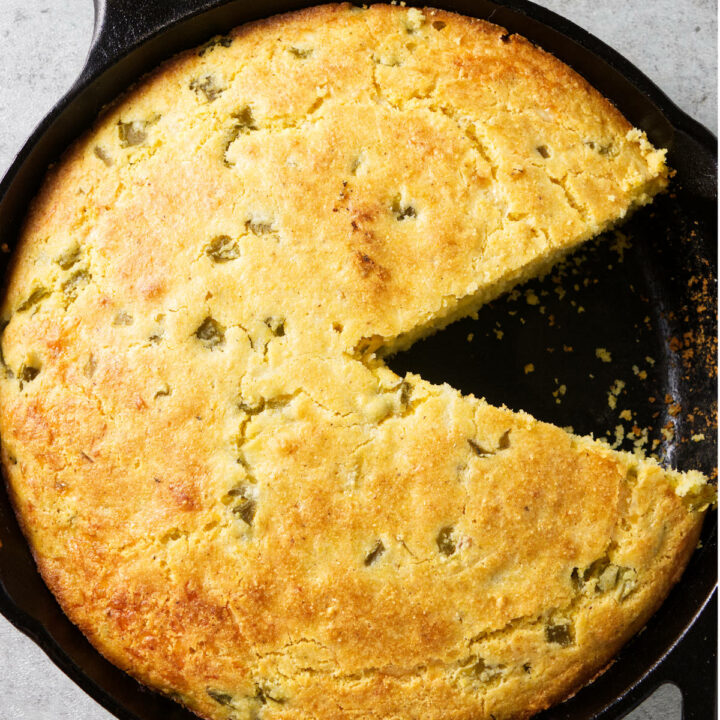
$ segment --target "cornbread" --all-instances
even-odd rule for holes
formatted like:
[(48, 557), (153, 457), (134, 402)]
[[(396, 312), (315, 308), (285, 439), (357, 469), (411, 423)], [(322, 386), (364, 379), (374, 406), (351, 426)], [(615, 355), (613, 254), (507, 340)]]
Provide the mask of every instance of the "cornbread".
[(238, 28), (164, 64), (109, 109), (50, 172), (27, 218), (2, 306), (0, 421), (3, 463), (16, 509), (44, 578), (69, 616), (105, 656), (132, 675), (212, 720), (455, 719), (525, 718), (573, 693), (603, 669), (626, 640), (641, 628), (679, 577), (694, 547), (713, 491), (699, 472), (679, 473), (420, 378), (395, 375), (381, 360), (547, 268), (579, 244), (610, 227), (667, 186), (665, 156), (572, 70), (523, 39), (489, 23), (434, 10), (377, 5), (364, 9), (341, 5), (315, 8)]

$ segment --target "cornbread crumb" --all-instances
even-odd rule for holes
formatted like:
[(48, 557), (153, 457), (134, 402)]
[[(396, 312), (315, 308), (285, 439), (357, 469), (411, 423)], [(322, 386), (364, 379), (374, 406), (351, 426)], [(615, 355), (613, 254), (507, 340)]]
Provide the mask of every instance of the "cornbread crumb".
[(619, 379), (616, 379), (610, 389), (608, 393), (608, 404), (610, 408), (615, 409), (617, 404), (617, 398), (625, 387), (625, 382)]
[(606, 349), (601, 347), (597, 347), (595, 351), (595, 355), (603, 362), (608, 363), (612, 362), (611, 353)]
[(617, 253), (619, 262), (623, 264), (625, 251), (631, 247), (628, 236), (620, 230), (614, 230), (614, 241), (610, 246), (613, 251)]

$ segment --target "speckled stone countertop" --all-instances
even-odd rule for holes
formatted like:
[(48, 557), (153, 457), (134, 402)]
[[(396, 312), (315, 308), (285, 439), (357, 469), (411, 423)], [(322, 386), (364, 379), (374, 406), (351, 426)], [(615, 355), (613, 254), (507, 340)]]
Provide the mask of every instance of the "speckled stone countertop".
[[(653, 79), (682, 109), (717, 133), (717, 1), (709, 0), (535, 0), (566, 17), (610, 44)], [(93, 13), (91, 0), (0, 0), (0, 168), (1, 176), (36, 125), (73, 82), (83, 64), (92, 33)], [(69, 680), (35, 645), (0, 616), (0, 720), (111, 720), (111, 716)], [(666, 684), (645, 703), (628, 716), (627, 720), (681, 720), (681, 695), (675, 687)]]

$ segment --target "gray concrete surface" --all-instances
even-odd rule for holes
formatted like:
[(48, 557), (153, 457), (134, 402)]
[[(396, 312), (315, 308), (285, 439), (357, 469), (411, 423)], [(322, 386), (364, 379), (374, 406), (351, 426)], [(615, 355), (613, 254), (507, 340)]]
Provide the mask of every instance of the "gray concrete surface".
[[(717, 133), (717, 2), (707, 0), (539, 0), (541, 4), (565, 16), (609, 43), (649, 75), (682, 108)], [(4, 173), (34, 127), (70, 85), (83, 65), (92, 32), (92, 0), (0, 0), (0, 176)], [(60, 672), (33, 643), (0, 617), (0, 720), (108, 720), (112, 717)], [(680, 693), (671, 686), (663, 687), (627, 720), (680, 720)]]

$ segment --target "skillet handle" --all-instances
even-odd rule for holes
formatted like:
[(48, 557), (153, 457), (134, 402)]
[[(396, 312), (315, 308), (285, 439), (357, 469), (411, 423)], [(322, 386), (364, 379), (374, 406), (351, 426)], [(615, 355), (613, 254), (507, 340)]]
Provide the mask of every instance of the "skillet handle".
[(220, 4), (223, 0), (94, 0), (95, 16), (93, 36), (85, 64), (76, 83), (76, 87), (89, 84), (92, 80), (116, 63), (133, 49), (170, 26), (199, 12)]
[(687, 631), (659, 664), (653, 668), (636, 692), (632, 693), (636, 703), (645, 699), (660, 686), (669, 683), (679, 689), (682, 695), (682, 720), (710, 720), (717, 717), (717, 618), (718, 606), (717, 589)]
[(692, 626), (680, 642), (676, 652), (669, 657), (665, 671), (669, 679), (679, 687), (683, 696), (683, 720), (702, 720), (717, 718), (717, 624), (718, 600), (717, 589)]

